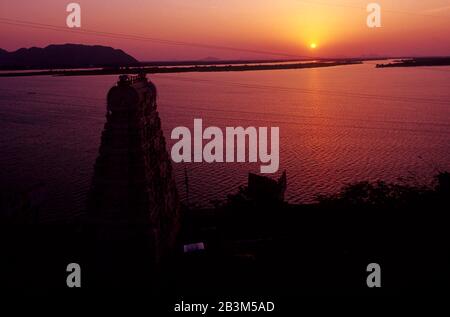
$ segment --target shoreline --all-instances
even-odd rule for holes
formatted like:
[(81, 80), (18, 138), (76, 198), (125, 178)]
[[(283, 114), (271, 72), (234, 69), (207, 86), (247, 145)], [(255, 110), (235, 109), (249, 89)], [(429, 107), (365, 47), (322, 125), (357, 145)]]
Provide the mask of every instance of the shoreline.
[(384, 64), (377, 64), (375, 68), (401, 67), (410, 67), (433, 66), (450, 66), (450, 57), (437, 57), (435, 58), (418, 58), (404, 59), (396, 60), (390, 63)]
[(364, 62), (360, 61), (348, 60), (346, 61), (323, 62), (307, 63), (284, 64), (258, 65), (245, 65), (203, 66), (177, 67), (149, 67), (133, 68), (131, 69), (127, 67), (123, 68), (114, 68), (75, 70), (59, 70), (55, 71), (51, 70), (39, 71), (17, 72), (0, 73), (0, 77), (16, 77), (39, 76), (81, 76), (104, 75), (138, 74), (143, 72), (148, 74), (165, 73), (205, 72), (216, 72), (239, 71), (275, 70), (297, 69), (308, 68), (328, 67), (361, 64)]

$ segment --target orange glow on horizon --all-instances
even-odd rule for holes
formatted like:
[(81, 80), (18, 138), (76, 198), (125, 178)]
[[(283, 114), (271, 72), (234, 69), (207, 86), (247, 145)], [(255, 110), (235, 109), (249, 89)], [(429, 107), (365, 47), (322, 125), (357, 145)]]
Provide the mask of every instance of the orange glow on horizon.
[[(51, 44), (74, 43), (106, 45), (121, 49), (141, 60), (199, 59), (213, 57), (222, 59), (269, 58), (281, 58), (277, 55), (252, 53), (248, 51), (280, 52), (293, 55), (306, 56), (314, 49), (320, 57), (376, 55), (402, 56), (421, 55), (449, 55), (450, 11), (447, 0), (411, 0), (403, 3), (386, 0), (379, 0), (382, 10), (382, 29), (369, 29), (366, 24), (367, 13), (365, 9), (367, 1), (355, 0), (350, 3), (345, 0), (323, 0), (319, 2), (290, 0), (283, 1), (233, 0), (222, 1), (204, 0), (189, 2), (181, 0), (162, 1), (150, 0), (146, 1), (136, 0), (121, 1), (113, 0), (107, 2), (79, 0), (82, 12), (82, 29), (141, 36), (158, 39), (238, 48), (234, 51), (189, 45), (168, 45), (161, 42), (98, 36), (74, 32), (64, 32), (2, 24), (0, 28), (1, 48), (10, 51), (23, 47), (44, 46)], [(64, 0), (19, 1), (3, 0), (0, 4), (1, 17), (64, 27), (67, 14), (65, 8), (68, 2)]]

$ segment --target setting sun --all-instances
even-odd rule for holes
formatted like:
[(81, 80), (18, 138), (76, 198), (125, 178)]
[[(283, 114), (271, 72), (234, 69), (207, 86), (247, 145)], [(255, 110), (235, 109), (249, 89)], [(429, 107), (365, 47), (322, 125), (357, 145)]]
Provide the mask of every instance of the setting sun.
[(317, 48), (317, 44), (315, 43), (311, 43), (310, 46), (311, 49), (313, 49)]

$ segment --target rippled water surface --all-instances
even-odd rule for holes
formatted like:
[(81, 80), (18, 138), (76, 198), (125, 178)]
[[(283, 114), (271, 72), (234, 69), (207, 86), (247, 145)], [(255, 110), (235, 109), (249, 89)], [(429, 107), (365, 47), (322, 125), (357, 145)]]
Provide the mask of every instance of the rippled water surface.
[[(317, 194), (337, 192), (345, 183), (361, 180), (379, 180), (396, 181), (400, 177), (419, 182), (428, 182), (437, 170), (450, 170), (450, 67), (398, 68), (375, 69), (371, 64), (327, 68), (242, 72), (163, 74), (149, 76), (158, 88), (158, 105), (169, 150), (172, 144), (170, 133), (174, 127), (182, 125), (193, 128), (193, 118), (203, 118), (203, 126), (280, 126), (280, 172), (286, 169), (288, 177), (287, 199), (292, 202), (311, 202)], [(46, 212), (41, 218), (57, 218), (82, 210), (91, 179), (105, 117), (106, 93), (116, 80), (116, 76), (90, 76), (86, 77), (34, 77), (0, 78), (0, 188), (17, 191), (34, 188)], [(211, 200), (224, 198), (246, 182), (248, 171), (259, 171), (259, 164), (223, 164), (191, 163), (185, 165), (188, 172), (191, 202), (207, 205)], [(184, 165), (174, 164), (180, 194), (184, 199)]]

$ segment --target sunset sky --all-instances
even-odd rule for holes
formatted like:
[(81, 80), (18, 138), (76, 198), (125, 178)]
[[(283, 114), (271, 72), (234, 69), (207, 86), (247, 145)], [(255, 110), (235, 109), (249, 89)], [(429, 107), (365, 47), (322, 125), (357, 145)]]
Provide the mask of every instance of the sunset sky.
[[(369, 29), (366, 24), (366, 4), (376, 1), (350, 0), (197, 0), (118, 0), (98, 1), (78, 0), (82, 10), (82, 24), (81, 31), (86, 30), (135, 35), (150, 38), (237, 48), (243, 50), (239, 51), (184, 45), (169, 45), (147, 40), (116, 38), (76, 33), (67, 28), (67, 32), (5, 24), (1, 18), (45, 24), (66, 28), (67, 13), (65, 9), (70, 0), (1, 0), (0, 5), (0, 47), (9, 51), (24, 47), (66, 43), (99, 44), (121, 48), (140, 60), (200, 59), (210, 56), (224, 59), (257, 58), (281, 58), (277, 55), (252, 53), (244, 50), (279, 52), (295, 55), (325, 57), (370, 55), (374, 54), (395, 56), (416, 55), (450, 55), (450, 0), (378, 0), (382, 8), (382, 28)], [(310, 46), (314, 43), (316, 48)]]

